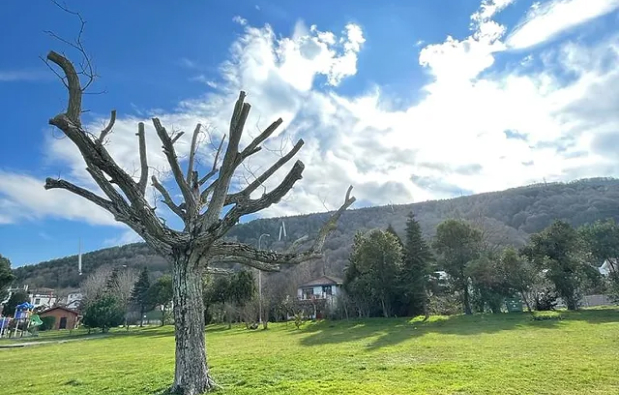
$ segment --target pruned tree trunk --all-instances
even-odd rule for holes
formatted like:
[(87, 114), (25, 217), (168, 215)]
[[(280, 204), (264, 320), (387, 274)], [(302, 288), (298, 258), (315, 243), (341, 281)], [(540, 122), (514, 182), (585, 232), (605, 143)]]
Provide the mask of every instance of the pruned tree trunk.
[(176, 351), (175, 378), (171, 392), (186, 395), (202, 394), (216, 387), (210, 376), (206, 358), (204, 310), (202, 294), (202, 281), (201, 272), (192, 260), (186, 257), (176, 258), (173, 267), (173, 279), (174, 289), (173, 296)]

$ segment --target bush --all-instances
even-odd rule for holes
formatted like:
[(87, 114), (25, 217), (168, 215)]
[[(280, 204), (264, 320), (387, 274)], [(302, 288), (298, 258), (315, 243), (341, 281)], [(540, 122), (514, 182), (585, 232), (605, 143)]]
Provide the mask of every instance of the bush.
[(430, 314), (435, 315), (452, 315), (457, 314), (462, 312), (463, 308), (460, 296), (455, 293), (451, 294), (444, 294), (434, 295), (430, 297), (428, 307)]
[(535, 302), (535, 309), (538, 311), (547, 311), (554, 310), (557, 304), (557, 295), (554, 291), (547, 290), (537, 295)]
[(90, 328), (99, 328), (104, 332), (108, 331), (110, 328), (118, 326), (124, 322), (125, 309), (121, 300), (116, 296), (109, 294), (105, 294), (98, 298), (88, 302), (85, 308), (82, 322), (85, 327)]
[(41, 321), (44, 323), (40, 326), (40, 331), (44, 331), (53, 329), (55, 324), (56, 318), (57, 317), (51, 316), (47, 316), (45, 317), (41, 317)]

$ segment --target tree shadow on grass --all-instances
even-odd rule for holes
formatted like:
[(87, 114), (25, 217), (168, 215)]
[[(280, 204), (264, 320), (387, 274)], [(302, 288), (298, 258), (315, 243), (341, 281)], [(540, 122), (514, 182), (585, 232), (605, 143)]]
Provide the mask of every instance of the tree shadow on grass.
[(528, 328), (549, 329), (559, 327), (565, 321), (585, 321), (589, 323), (596, 324), (611, 322), (619, 322), (619, 310), (613, 309), (604, 310), (585, 310), (573, 312), (562, 311), (537, 314), (535, 315), (542, 318), (534, 319), (532, 315), (527, 313), (495, 314), (481, 314), (469, 316), (461, 315), (446, 317), (432, 317), (424, 323), (421, 318), (399, 318), (393, 319), (375, 318), (360, 320), (338, 321), (323, 321), (315, 323), (299, 331), (292, 331), (291, 334), (310, 335), (303, 337), (300, 341), (301, 345), (311, 346), (361, 341), (368, 339), (367, 350), (374, 350), (395, 345), (413, 338), (422, 336), (431, 333), (462, 336), (496, 333), (503, 331)]

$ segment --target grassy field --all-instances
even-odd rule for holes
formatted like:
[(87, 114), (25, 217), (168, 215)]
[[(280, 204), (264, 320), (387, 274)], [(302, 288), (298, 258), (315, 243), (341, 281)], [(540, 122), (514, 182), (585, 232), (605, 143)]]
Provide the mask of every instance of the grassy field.
[[(519, 315), (435, 317), (425, 323), (400, 319), (308, 323), (300, 331), (283, 324), (271, 325), (269, 331), (248, 331), (239, 327), (228, 330), (218, 327), (208, 327), (207, 332), (209, 359), (214, 377), (224, 388), (219, 394), (460, 394), (536, 394), (619, 394), (619, 310), (598, 310), (562, 314), (562, 318), (534, 321), (526, 314)], [(15, 395), (162, 394), (172, 381), (174, 340), (171, 327), (115, 332), (108, 338), (69, 343), (0, 350), (0, 392)]]

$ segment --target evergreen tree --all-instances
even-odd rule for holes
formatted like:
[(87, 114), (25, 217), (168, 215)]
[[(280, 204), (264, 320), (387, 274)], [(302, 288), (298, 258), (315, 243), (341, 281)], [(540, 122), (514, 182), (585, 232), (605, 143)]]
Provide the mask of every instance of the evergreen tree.
[(394, 236), (400, 246), (404, 249), (404, 244), (399, 236), (396, 232), (391, 223), (389, 223), (386, 229), (386, 232), (389, 233)]
[(402, 289), (402, 293), (407, 309), (407, 315), (414, 316), (422, 314), (427, 314), (427, 285), (429, 278), (433, 256), (429, 246), (423, 238), (419, 223), (412, 212), (407, 217), (405, 240), (403, 251), (403, 263), (399, 278)]
[(584, 287), (599, 281), (599, 272), (588, 263), (584, 253), (585, 249), (582, 237), (570, 224), (564, 221), (556, 220), (553, 224), (540, 233), (532, 235), (530, 241), (530, 253), (535, 264), (541, 269), (546, 270), (546, 278), (552, 282), (558, 295), (564, 300), (569, 310), (576, 310)]
[(436, 238), (433, 246), (439, 257), (441, 265), (450, 277), (450, 281), (455, 290), (459, 292), (462, 298), (465, 314), (472, 314), (471, 303), (471, 298), (469, 286), (469, 277), (467, 274), (467, 268), (472, 262), (480, 257), (480, 252), (482, 249), (482, 233), (465, 221), (451, 219), (445, 221), (438, 225), (437, 229)]
[(139, 308), (140, 314), (140, 327), (143, 327), (143, 321), (144, 315), (146, 311), (150, 304), (149, 301), (149, 296), (148, 292), (150, 287), (150, 284), (148, 268), (145, 266), (141, 273), (132, 290), (130, 300), (135, 306)]
[(161, 306), (161, 326), (165, 325), (166, 320), (167, 308), (173, 298), (173, 292), (172, 277), (169, 275), (164, 275), (156, 280), (154, 284), (149, 288), (148, 294), (148, 298), (149, 302), (156, 306)]
[(390, 317), (394, 311), (398, 289), (394, 286), (397, 282), (397, 274), (400, 270), (402, 253), (401, 248), (394, 236), (390, 233), (379, 230), (375, 230), (365, 237), (356, 236), (345, 280), (345, 287), (353, 292), (355, 296), (360, 297), (365, 301), (371, 301), (373, 310), (379, 309), (384, 317)]
[(0, 301), (4, 299), (6, 295), (6, 289), (11, 283), (15, 277), (11, 269), (11, 263), (9, 259), (4, 257), (0, 253)]

